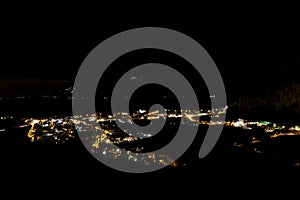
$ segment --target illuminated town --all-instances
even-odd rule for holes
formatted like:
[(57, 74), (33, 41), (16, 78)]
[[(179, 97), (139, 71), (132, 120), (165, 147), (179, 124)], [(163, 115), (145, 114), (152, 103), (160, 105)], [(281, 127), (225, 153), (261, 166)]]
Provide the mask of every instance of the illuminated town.
[[(182, 192), (184, 197), (202, 198), (203, 186), (207, 186), (211, 194), (223, 195), (222, 188), (227, 185), (230, 197), (244, 198), (251, 194), (260, 198), (259, 190), (276, 195), (286, 185), (294, 185), (299, 189), (300, 155), (300, 83), (299, 74), (300, 60), (298, 23), (293, 24), (289, 29), (281, 27), (276, 19), (274, 29), (267, 29), (272, 17), (267, 20), (248, 23), (241, 20), (225, 20), (222, 27), (215, 23), (208, 27), (203, 24), (206, 19), (195, 16), (194, 24), (188, 25), (189, 19), (181, 22), (163, 17), (155, 22), (136, 23), (129, 19), (124, 26), (118, 21), (106, 26), (104, 22), (109, 15), (90, 25), (85, 25), (93, 18), (76, 20), (71, 24), (73, 17), (51, 21), (56, 15), (55, 11), (49, 14), (50, 22), (43, 21), (39, 14), (30, 19), (25, 19), (29, 11), (8, 26), (2, 26), (3, 36), (0, 73), (0, 140), (2, 181), (4, 186), (18, 194), (22, 189), (31, 197), (45, 198), (52, 194), (61, 198), (60, 191), (77, 196), (77, 192), (83, 191), (84, 195), (90, 193), (111, 198), (118, 194), (123, 198), (132, 197), (145, 198), (152, 194), (159, 198), (164, 194)], [(215, 77), (206, 77), (204, 71), (198, 72), (194, 62), (172, 51), (154, 48), (149, 40), (145, 49), (120, 49), (124, 54), (114, 58), (103, 59), (108, 65), (101, 77), (96, 73), (88, 75), (89, 71), (82, 68), (89, 58), (98, 58), (93, 49), (111, 37), (127, 30), (148, 25), (168, 28), (186, 35), (200, 44), (217, 67), (225, 89), (225, 95), (221, 97), (218, 88), (211, 90), (211, 86), (219, 82)], [(148, 82), (147, 78), (148, 74), (139, 73), (135, 74), (127, 73), (151, 63), (171, 67), (193, 90), (197, 101), (195, 105), (189, 103), (193, 98), (183, 93), (177, 94), (175, 88), (184, 88), (177, 78), (153, 71), (154, 75), (161, 78), (162, 82), (176, 81), (174, 86)], [(174, 140), (181, 137), (193, 137), (184, 152), (178, 156), (164, 152), (164, 148), (174, 144), (174, 151), (178, 149)], [(213, 148), (202, 158), (199, 153), (205, 146), (209, 130), (221, 128), (222, 130)], [(94, 101), (93, 109), (81, 115), (73, 111), (76, 101), (88, 105)], [(124, 88), (120, 94), (115, 93), (118, 85), (126, 85), (119, 81), (124, 80), (130, 87), (139, 86), (134, 92), (130, 89)], [(124, 161), (129, 164), (128, 169), (123, 171), (103, 161), (109, 161), (121, 166), (118, 161)], [(145, 173), (135, 172), (134, 165), (147, 170), (151, 168), (159, 169)], [(76, 81), (80, 73), (86, 73), (87, 77), (80, 84)], [(158, 132), (152, 131), (151, 126), (161, 125)], [(178, 51), (189, 56), (189, 52), (183, 49)], [(97, 84), (95, 88), (88, 86), (93, 81)], [(195, 187), (200, 188), (195, 190), (196, 195), (189, 192)], [(189, 49), (187, 45), (181, 44), (177, 46)], [(103, 69), (100, 63), (93, 67)], [(105, 57), (111, 51), (103, 51)], [(80, 190), (85, 185), (89, 190)], [(227, 99), (224, 103), (220, 102), (221, 98)], [(197, 130), (196, 134), (186, 130)], [(281, 181), (279, 177), (285, 177), (286, 181)], [(84, 93), (95, 92), (90, 96)], [(285, 15), (278, 12), (280, 18)], [(5, 19), (15, 15), (11, 13)], [(272, 186), (271, 191), (265, 186)], [(160, 187), (157, 182), (165, 185)], [(261, 27), (256, 26), (261, 21)], [(239, 185), (245, 192), (239, 190)], [(143, 195), (137, 195), (140, 190)], [(218, 21), (224, 17), (218, 17)]]
[[(269, 152), (265, 145), (276, 138), (285, 137), (300, 137), (300, 125), (288, 126), (267, 121), (248, 121), (245, 119), (238, 119), (230, 121), (218, 121), (219, 116), (226, 114), (228, 107), (204, 111), (189, 110), (170, 110), (166, 113), (159, 113), (159, 111), (154, 111), (150, 112), (140, 109), (135, 112), (133, 118), (127, 112), (120, 112), (113, 115), (94, 114), (83, 116), (55, 116), (47, 118), (22, 118), (23, 124), (13, 128), (18, 129), (27, 128), (28, 131), (26, 135), (28, 141), (33, 144), (54, 145), (65, 145), (79, 142), (78, 133), (83, 135), (87, 132), (93, 134), (87, 134), (86, 140), (92, 141), (89, 149), (94, 153), (110, 159), (118, 159), (120, 156), (125, 157), (133, 162), (142, 162), (146, 165), (152, 164), (165, 165), (169, 165), (177, 167), (186, 165), (185, 161), (178, 160), (174, 160), (168, 155), (158, 155), (154, 152), (150, 152), (143, 157), (137, 156), (142, 152), (148, 152), (142, 144), (135, 141), (143, 141), (144, 138), (152, 137), (151, 133), (138, 132), (136, 137), (125, 131), (121, 131), (116, 125), (116, 121), (134, 126), (134, 120), (153, 120), (180, 119), (180, 124), (184, 126), (213, 126), (224, 125), (224, 137), (234, 137), (230, 142), (231, 149), (237, 152), (249, 152), (258, 156)], [(291, 167), (299, 168), (299, 160), (295, 159), (290, 163)], [(13, 119), (13, 116), (1, 116), (2, 121)], [(237, 136), (231, 131), (226, 131), (226, 129), (242, 131)], [(0, 131), (4, 133), (5, 129), (0, 127)], [(127, 149), (123, 155), (121, 149)], [(106, 144), (104, 148), (100, 148), (102, 144)], [(96, 121), (98, 126), (94, 124)]]

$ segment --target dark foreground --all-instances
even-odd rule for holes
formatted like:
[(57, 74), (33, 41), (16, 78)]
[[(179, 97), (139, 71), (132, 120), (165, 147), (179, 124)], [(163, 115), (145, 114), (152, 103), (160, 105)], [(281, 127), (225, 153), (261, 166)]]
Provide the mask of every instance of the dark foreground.
[(245, 145), (242, 147), (237, 147), (233, 144), (246, 139), (241, 136), (244, 130), (225, 128), (219, 141), (214, 149), (207, 157), (200, 159), (197, 156), (199, 145), (196, 140), (191, 148), (179, 159), (177, 167), (171, 166), (166, 167), (161, 170), (149, 173), (141, 174), (131, 174), (117, 171), (106, 166), (98, 161), (84, 148), (79, 139), (69, 144), (40, 144), (30, 143), (26, 138), (26, 128), (22, 129), (12, 130), (8, 133), (2, 134), (0, 142), (1, 156), (1, 174), (5, 174), (1, 180), (14, 183), (30, 184), (34, 187), (43, 184), (47, 185), (53, 181), (59, 184), (79, 184), (95, 186), (95, 185), (118, 184), (128, 184), (134, 187), (139, 187), (145, 184), (149, 181), (168, 182), (168, 184), (175, 184), (182, 185), (194, 183), (199, 183), (220, 184), (229, 181), (234, 184), (242, 184), (249, 183), (253, 180), (259, 184), (273, 180), (272, 184), (277, 187), (283, 183), (278, 180), (285, 179), (291, 181), (298, 179), (300, 172), (299, 167), (300, 153), (300, 135), (276, 137), (258, 144)]

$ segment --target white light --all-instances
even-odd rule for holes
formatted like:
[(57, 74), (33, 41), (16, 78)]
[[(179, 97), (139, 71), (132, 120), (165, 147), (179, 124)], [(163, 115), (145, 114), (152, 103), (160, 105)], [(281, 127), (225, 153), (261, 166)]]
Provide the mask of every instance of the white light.
[(147, 111), (140, 109), (139, 108), (139, 113), (143, 114), (144, 113)]

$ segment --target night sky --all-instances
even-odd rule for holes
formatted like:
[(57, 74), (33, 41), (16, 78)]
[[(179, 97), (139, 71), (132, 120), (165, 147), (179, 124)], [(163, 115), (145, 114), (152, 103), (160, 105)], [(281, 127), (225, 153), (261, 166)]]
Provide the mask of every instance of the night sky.
[(44, 20), (38, 20), (34, 18), (25, 18), (4, 23), (2, 31), (4, 34), (1, 39), (0, 80), (0, 96), (12, 96), (48, 94), (57, 88), (71, 86), (75, 78), (78, 69), (84, 59), (93, 48), (105, 39), (117, 33), (131, 28), (147, 26), (156, 26), (170, 28), (184, 33), (198, 41), (209, 53), (217, 65), (224, 80), (229, 102), (243, 96), (258, 98), (290, 84), (299, 83), (300, 47), (300, 34), (296, 27), (288, 25), (284, 21), (280, 23), (276, 21), (245, 21), (244, 23), (227, 21), (209, 22), (199, 20), (199, 24), (197, 19), (176, 21), (169, 20), (161, 21), (156, 19), (141, 22), (133, 21), (104, 23), (100, 20), (87, 21), (74, 18), (48, 18)]

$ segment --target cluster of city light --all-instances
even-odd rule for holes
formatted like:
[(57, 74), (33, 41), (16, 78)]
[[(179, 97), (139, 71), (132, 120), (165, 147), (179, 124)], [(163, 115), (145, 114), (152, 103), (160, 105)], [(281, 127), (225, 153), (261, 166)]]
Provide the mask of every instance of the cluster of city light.
[[(130, 150), (121, 151), (122, 145), (131, 143), (144, 138), (148, 138), (152, 136), (152, 133), (137, 132), (135, 137), (133, 136), (125, 130), (120, 130), (114, 122), (117, 121), (122, 123), (136, 126), (134, 120), (165, 120), (168, 118), (180, 118), (181, 124), (190, 125), (208, 124), (213, 125), (222, 124), (225, 122), (217, 121), (217, 116), (226, 113), (227, 107), (218, 109), (210, 110), (205, 112), (202, 110), (199, 111), (186, 109), (184, 110), (169, 110), (165, 109), (165, 112), (161, 113), (158, 109), (150, 112), (146, 110), (140, 109), (132, 113), (132, 117), (128, 112), (118, 112), (112, 115), (106, 115), (101, 113), (95, 114), (76, 116), (73, 117), (73, 121), (76, 126), (77, 130), (81, 135), (83, 140), (89, 141), (91, 152), (109, 158), (117, 158), (121, 156), (125, 156), (129, 160), (136, 162), (142, 162), (146, 165), (153, 164), (167, 165), (174, 162), (173, 166), (179, 165), (167, 155), (158, 155), (155, 152), (145, 153), (143, 157), (137, 155), (144, 150), (144, 146), (135, 146)], [(215, 116), (206, 121), (200, 119), (203, 116)], [(95, 122), (97, 122), (95, 127)]]
[(233, 126), (231, 127), (246, 129), (251, 130), (255, 128), (259, 128), (260, 132), (252, 137), (251, 134), (256, 132), (256, 130), (249, 132), (243, 132), (245, 138), (250, 138), (248, 140), (239, 141), (235, 141), (233, 144), (234, 147), (247, 149), (248, 151), (251, 150), (256, 154), (262, 154), (265, 152), (265, 148), (264, 143), (270, 141), (271, 139), (283, 136), (300, 136), (300, 131), (299, 126), (295, 126), (288, 128), (287, 129), (285, 125), (281, 125), (267, 121), (248, 121), (243, 119), (239, 119), (234, 121), (225, 123), (226, 126)]
[(29, 118), (31, 119), (25, 119), (26, 123), (32, 127), (28, 130), (27, 136), (31, 142), (47, 142), (51, 141), (56, 144), (61, 143), (65, 143), (74, 138), (76, 133), (73, 121), (73, 119), (69, 117), (64, 117), (66, 118), (60, 118), (38, 119)]
[[(112, 119), (106, 119), (100, 118), (97, 122), (108, 120), (117, 120), (122, 123), (128, 123), (133, 124), (133, 119), (148, 120), (153, 120), (171, 118), (181, 118), (181, 123), (183, 124), (187, 123), (198, 124), (205, 124), (214, 125), (221, 124), (225, 123), (216, 119), (221, 115), (226, 113), (227, 107), (223, 108), (222, 108), (210, 110), (203, 112), (203, 110), (198, 111), (194, 110), (188, 110), (188, 109), (177, 111), (179, 110), (169, 110), (165, 109), (166, 113), (161, 113), (157, 110), (150, 112), (145, 111), (147, 110), (142, 110), (140, 109), (135, 112), (132, 117), (127, 113), (125, 112), (119, 112), (115, 114), (110, 118)], [(200, 119), (204, 116), (212, 116), (211, 120), (202, 120)]]
[[(140, 162), (145, 165), (156, 164), (163, 165), (167, 165), (174, 162), (168, 155), (163, 155), (152, 152), (144, 154), (145, 156), (140, 157), (138, 153), (145, 149), (141, 146), (133, 147), (132, 151), (126, 150), (122, 150), (118, 145), (126, 143), (130, 143), (139, 139), (134, 137), (130, 134), (123, 133), (117, 128), (113, 122), (118, 119), (111, 116), (102, 117), (95, 120), (101, 124), (97, 126), (92, 125), (91, 121), (91, 116), (79, 116), (74, 118), (74, 122), (78, 130), (83, 137), (81, 138), (84, 140), (89, 141), (90, 146), (90, 150), (93, 154), (109, 158), (117, 159), (119, 157), (124, 157), (129, 160), (135, 162)], [(150, 137), (150, 135), (145, 133), (138, 133), (137, 136), (145, 136)], [(114, 116), (120, 115), (124, 117), (129, 115), (123, 112), (124, 113), (118, 113)], [(175, 166), (178, 164), (174, 164), (171, 166)], [(87, 132), (89, 134), (83, 134)], [(117, 135), (120, 134), (120, 136)]]
[(279, 125), (279, 124), (267, 121), (248, 121), (240, 118), (238, 119), (233, 121), (225, 122), (225, 125), (228, 126), (236, 127), (245, 129), (249, 129), (251, 130), (252, 128), (259, 127), (263, 129), (266, 133), (270, 133), (271, 138), (272, 137), (275, 137), (279, 135), (298, 135), (300, 131), (300, 127), (296, 125), (288, 128), (284, 125)]
[[(267, 134), (272, 138), (284, 135), (299, 135), (300, 130), (299, 126), (292, 127), (288, 129), (283, 126), (274, 123), (263, 121), (257, 121), (253, 122), (242, 119), (240, 119), (233, 121), (224, 121), (218, 120), (218, 116), (226, 113), (227, 107), (203, 112), (203, 110), (198, 111), (192, 110), (164, 110), (167, 112), (161, 113), (158, 110), (149, 112), (140, 109), (131, 115), (125, 112), (119, 112), (112, 115), (105, 115), (101, 113), (95, 114), (89, 114), (78, 116), (60, 118), (38, 119), (29, 119), (25, 120), (31, 127), (28, 133), (28, 137), (34, 142), (50, 136), (55, 139), (57, 143), (68, 140), (66, 138), (74, 138), (76, 132), (82, 135), (81, 139), (84, 140), (89, 141), (91, 152), (109, 158), (116, 158), (125, 156), (129, 160), (136, 162), (142, 162), (146, 165), (153, 164), (167, 165), (175, 161), (167, 155), (158, 155), (154, 152), (143, 154), (147, 156), (141, 157), (137, 156), (139, 152), (143, 152), (144, 148), (143, 146), (138, 146), (134, 147), (130, 150), (123, 150), (122, 145), (131, 143), (141, 139), (151, 137), (150, 133), (137, 132), (136, 138), (125, 130), (120, 130), (114, 121), (135, 125), (134, 120), (156, 120), (170, 118), (181, 118), (180, 123), (193, 126), (202, 124), (207, 125), (220, 125), (231, 126), (237, 128), (249, 129), (250, 130), (256, 127), (262, 128), (266, 134)], [(242, 143), (235, 141), (232, 146), (240, 148), (248, 145), (253, 145), (253, 151), (259, 154), (264, 153), (256, 145), (262, 142), (262, 139), (253, 137), (248, 144)], [(36, 128), (35, 124), (37, 124), (47, 130), (47, 131), (42, 132)], [(209, 116), (206, 121), (201, 119), (202, 116)], [(60, 129), (55, 128), (55, 124), (60, 124)], [(61, 135), (67, 136), (63, 141), (61, 139)], [(68, 128), (64, 127), (68, 124)], [(173, 166), (177, 166), (177, 164), (173, 164)]]

